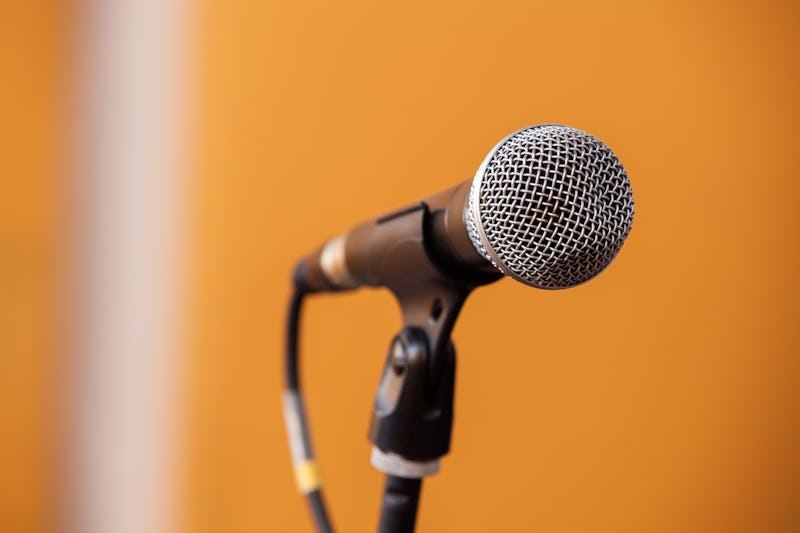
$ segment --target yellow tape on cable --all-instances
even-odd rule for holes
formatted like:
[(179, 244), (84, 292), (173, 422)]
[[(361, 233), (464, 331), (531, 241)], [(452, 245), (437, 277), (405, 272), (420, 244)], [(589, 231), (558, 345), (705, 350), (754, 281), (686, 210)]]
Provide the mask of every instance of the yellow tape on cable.
[(316, 490), (321, 486), (321, 478), (318, 463), (313, 460), (307, 460), (294, 465), (294, 472), (296, 485), (300, 494), (307, 494)]

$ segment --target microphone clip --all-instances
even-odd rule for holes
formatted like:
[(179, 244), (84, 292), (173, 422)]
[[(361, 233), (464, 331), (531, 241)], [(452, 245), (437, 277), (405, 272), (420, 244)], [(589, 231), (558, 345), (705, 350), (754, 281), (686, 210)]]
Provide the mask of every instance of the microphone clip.
[(449, 339), (444, 348), (444, 353), (437, 356), (439, 372), (431, 373), (432, 359), (427, 336), (421, 328), (411, 326), (403, 328), (391, 343), (380, 383), (375, 397), (373, 413), (370, 425), (369, 438), (373, 445), (372, 465), (387, 474), (407, 478), (420, 478), (437, 473), (439, 466), (439, 459), (449, 451), (452, 426), (456, 359), (453, 343)]
[(487, 281), (440, 271), (432, 260), (428, 241), (432, 218), (430, 208), (424, 203), (381, 219), (378, 223), (382, 235), (381, 242), (393, 242), (392, 246), (384, 248), (373, 270), (393, 293), (400, 307), (404, 327), (392, 340), (376, 395), (368, 438), (373, 443), (372, 465), (389, 475), (418, 480), (438, 471), (440, 458), (449, 451), (452, 426), (455, 373), (455, 350), (450, 336), (461, 307), (474, 287)]

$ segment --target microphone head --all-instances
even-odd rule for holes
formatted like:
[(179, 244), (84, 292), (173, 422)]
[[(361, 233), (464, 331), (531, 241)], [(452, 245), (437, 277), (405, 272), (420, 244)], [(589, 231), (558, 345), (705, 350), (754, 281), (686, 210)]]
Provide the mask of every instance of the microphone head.
[(619, 159), (602, 141), (583, 131), (562, 125), (537, 125), (514, 132), (495, 146), (482, 163), (472, 183), (464, 216), (470, 240), (479, 253), (503, 273), (526, 284), (543, 289), (558, 289), (572, 287), (593, 278), (609, 265), (620, 249), (631, 228), (634, 211), (633, 199), (629, 179)]

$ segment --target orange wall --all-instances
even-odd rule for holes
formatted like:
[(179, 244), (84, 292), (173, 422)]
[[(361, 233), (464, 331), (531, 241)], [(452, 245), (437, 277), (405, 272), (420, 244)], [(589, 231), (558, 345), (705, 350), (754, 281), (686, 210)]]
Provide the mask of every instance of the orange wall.
[[(195, 300), (185, 532), (309, 531), (304, 501), (294, 492), (280, 409), (282, 319), (293, 261), (319, 243), (358, 222), (471, 177), (487, 151), (508, 132), (532, 123), (557, 122), (583, 128), (607, 142), (625, 163), (635, 191), (636, 217), (632, 234), (614, 265), (590, 284), (560, 292), (537, 291), (507, 280), (473, 294), (454, 332), (460, 356), (452, 453), (444, 460), (441, 473), (424, 485), (419, 531), (772, 532), (800, 530), (800, 438), (798, 434), (799, 262), (797, 147), (799, 76), (798, 9), (791, 2), (402, 2), (253, 2), (208, 0), (199, 12), (199, 108), (196, 193)], [(367, 423), (386, 348), (400, 318), (387, 292), (368, 291), (316, 298), (308, 304), (303, 338), (308, 405), (333, 517), (341, 531), (372, 531), (383, 477), (369, 465)]]
[[(295, 258), (350, 225), (469, 178), (491, 145), (516, 127), (556, 121), (588, 130), (607, 142), (621, 157), (633, 182), (637, 213), (632, 235), (612, 268), (591, 283), (569, 291), (544, 293), (506, 280), (472, 295), (454, 332), (460, 355), (453, 448), (439, 475), (424, 484), (419, 531), (776, 532), (800, 530), (799, 366), (800, 235), (795, 137), (800, 89), (798, 14), (791, 2), (622, 4), (505, 2), (284, 4), (207, 0), (198, 8), (196, 112), (193, 265), (188, 370), (184, 532), (310, 531), (305, 505), (294, 490), (280, 412), (281, 332), (288, 276)], [(0, 473), (0, 531), (53, 531), (58, 465), (64, 446), (59, 397), (64, 322), (59, 319), (66, 270), (64, 125), (72, 9), (45, 2), (13, 2), (0, 9), (0, 184)], [(400, 321), (391, 298), (381, 290), (316, 298), (308, 304), (303, 341), (309, 410), (335, 524), (343, 531), (372, 531), (383, 477), (370, 466), (366, 429), (385, 350)]]
[(33, 532), (51, 530), (54, 506), (55, 440), (58, 417), (53, 409), (56, 387), (57, 359), (54, 354), (59, 287), (57, 282), (60, 233), (57, 219), (60, 212), (61, 181), (56, 179), (63, 159), (61, 149), (64, 140), (60, 128), (63, 124), (64, 73), (63, 8), (43, 1), (5, 2), (0, 10), (0, 253), (0, 532)]

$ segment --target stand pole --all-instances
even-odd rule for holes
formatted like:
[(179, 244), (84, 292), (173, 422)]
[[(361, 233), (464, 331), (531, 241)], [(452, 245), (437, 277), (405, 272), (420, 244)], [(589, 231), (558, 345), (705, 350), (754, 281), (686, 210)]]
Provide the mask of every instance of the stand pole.
[(384, 490), (378, 532), (383, 533), (413, 533), (416, 519), (422, 480), (387, 475)]

